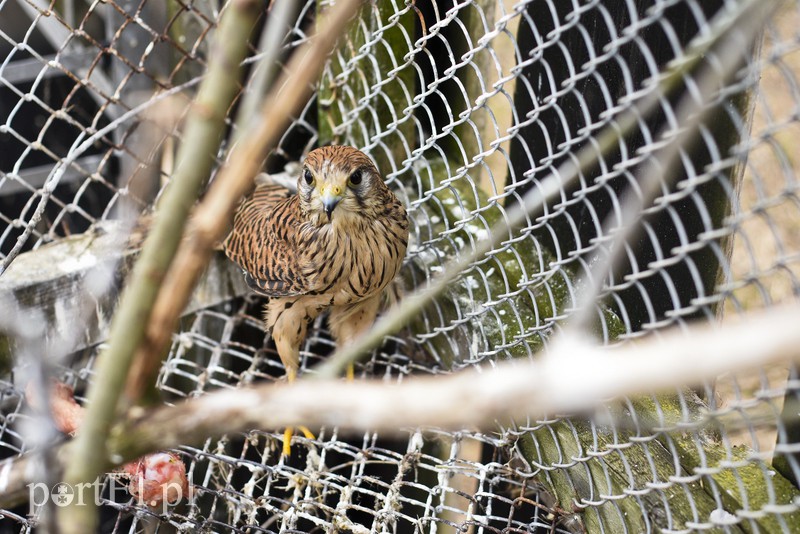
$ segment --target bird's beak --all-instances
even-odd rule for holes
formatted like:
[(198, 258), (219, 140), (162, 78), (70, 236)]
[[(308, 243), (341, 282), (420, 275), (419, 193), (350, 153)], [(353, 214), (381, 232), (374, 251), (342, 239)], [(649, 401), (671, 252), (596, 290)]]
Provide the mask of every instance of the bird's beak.
[(341, 193), (341, 187), (333, 185), (322, 192), (321, 200), (325, 211), (330, 221), (332, 213), (335, 208), (342, 198)]

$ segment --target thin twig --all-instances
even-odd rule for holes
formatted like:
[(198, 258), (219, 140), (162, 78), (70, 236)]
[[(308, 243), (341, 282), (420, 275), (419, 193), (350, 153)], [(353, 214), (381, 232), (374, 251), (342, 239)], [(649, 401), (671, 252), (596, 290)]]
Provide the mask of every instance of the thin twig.
[(417, 290), (403, 300), (402, 304), (375, 323), (371, 330), (346, 347), (340, 347), (309, 378), (328, 379), (341, 374), (348, 365), (380, 345), (386, 337), (400, 330), (422, 311), (424, 307), (444, 292), (454, 280), (468, 272), (473, 265), (487, 255), (502, 252), (513, 238), (516, 230), (536, 216), (547, 202), (569, 188), (579, 177), (593, 168), (602, 157), (617, 148), (621, 139), (633, 131), (662, 101), (679, 87), (685, 75), (693, 70), (704, 58), (706, 53), (734, 26), (761, 22), (747, 19), (758, 0), (750, 0), (743, 3), (735, 14), (725, 13), (716, 17), (708, 37), (696, 42), (687, 50), (686, 59), (678, 65), (671, 65), (647, 93), (638, 100), (629, 103), (620, 110), (617, 117), (608, 119), (607, 125), (575, 155), (543, 179), (522, 197), (521, 202), (508, 209), (505, 220), (497, 223), (489, 232), (489, 239), (478, 242), (473, 250), (450, 264), (426, 287)]
[(236, 133), (234, 137), (234, 144), (239, 142), (247, 132), (252, 131), (251, 122), (258, 120), (260, 106), (266, 94), (268, 89), (272, 87), (279, 65), (279, 60), (281, 49), (281, 42), (284, 37), (291, 18), (295, 13), (298, 7), (296, 0), (273, 1), (267, 19), (266, 26), (263, 28), (258, 47), (259, 53), (256, 64), (252, 68), (252, 72), (237, 113), (236, 122)]
[[(120, 393), (127, 377), (135, 349), (144, 335), (148, 318), (162, 279), (172, 259), (180, 238), (182, 229), (198, 194), (210, 174), (224, 129), (224, 118), (239, 87), (238, 81), (241, 63), (247, 52), (247, 38), (260, 3), (255, 0), (240, 0), (229, 4), (221, 21), (210, 57), (208, 73), (201, 86), (189, 114), (175, 174), (161, 199), (156, 224), (148, 236), (111, 326), (109, 348), (99, 356), (95, 377), (89, 389), (86, 419), (77, 438), (74, 455), (65, 474), (65, 481), (72, 485), (89, 481), (107, 468), (106, 439), (117, 414)], [(96, 531), (97, 513), (92, 503), (82, 506), (68, 506), (59, 510), (59, 523), (63, 532), (79, 534)]]
[[(42, 482), (35, 477), (41, 467), (41, 457), (45, 456), (49, 458), (48, 467), (53, 467), (53, 472), (48, 474), (48, 479), (57, 480), (69, 458), (74, 442), (68, 442), (53, 446), (45, 447), (41, 449), (16, 458), (8, 458), (0, 463), (0, 510), (10, 510), (29, 501), (31, 493), (30, 483)], [(43, 483), (51, 487), (48, 480)]]
[[(683, 95), (675, 110), (675, 121), (679, 129), (673, 132), (667, 125), (659, 136), (666, 143), (657, 143), (656, 147), (642, 164), (641, 178), (637, 182), (637, 190), (630, 188), (624, 196), (619, 213), (611, 212), (603, 225), (602, 235), (609, 235), (616, 225), (607, 257), (604, 261), (597, 262), (589, 277), (589, 284), (578, 296), (576, 311), (570, 318), (569, 328), (578, 330), (590, 328), (595, 303), (603, 290), (605, 282), (610, 273), (617, 272), (628, 243), (634, 242), (637, 234), (641, 229), (642, 208), (650, 205), (664, 187), (669, 187), (679, 174), (677, 167), (683, 150), (697, 138), (698, 129), (707, 117), (723, 85), (735, 72), (751, 49), (751, 44), (762, 29), (763, 24), (778, 6), (778, 2), (752, 2), (741, 7), (738, 16), (730, 17), (732, 24), (725, 31), (721, 28), (713, 48), (705, 53), (706, 59), (693, 77), (694, 89)], [(746, 24), (736, 24), (737, 20), (745, 20)], [(713, 61), (707, 57), (713, 53)]]
[[(259, 121), (259, 111), (266, 92), (273, 84), (280, 47), (281, 38), (292, 14), (297, 9), (294, 1), (283, 1), (273, 5), (268, 17), (267, 26), (263, 29), (259, 42), (259, 59), (252, 68), (252, 73), (241, 101), (235, 123), (233, 144), (227, 159), (239, 158), (238, 144), (252, 136), (253, 132)], [(125, 389), (125, 396), (129, 404), (141, 403), (147, 389), (153, 387), (166, 349), (166, 341), (160, 348), (156, 348), (154, 343), (145, 342), (134, 361)], [(161, 323), (162, 319), (155, 319), (160, 327), (167, 326)], [(156, 312), (154, 317), (162, 317), (161, 312)], [(313, 80), (306, 80), (308, 85)]]
[[(253, 180), (269, 150), (275, 144), (295, 113), (308, 101), (323, 65), (335, 42), (362, 3), (361, 0), (345, 0), (337, 3), (326, 15), (314, 37), (292, 56), (283, 75), (271, 90), (262, 107), (260, 117), (245, 133), (216, 177), (204, 199), (198, 206), (187, 228), (187, 233), (165, 278), (150, 319), (146, 338), (138, 349), (137, 358), (148, 362), (147, 369), (157, 368), (182, 310), (185, 306), (200, 275), (210, 259), (214, 246), (223, 238), (236, 205), (241, 197), (253, 188)], [(131, 392), (141, 391), (143, 384), (138, 384)]]

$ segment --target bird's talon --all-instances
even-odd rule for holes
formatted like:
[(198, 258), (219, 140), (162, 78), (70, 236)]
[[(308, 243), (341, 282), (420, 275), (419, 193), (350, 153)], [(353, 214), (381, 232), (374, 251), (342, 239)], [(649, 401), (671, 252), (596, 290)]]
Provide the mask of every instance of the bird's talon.
[(287, 427), (284, 431), (282, 453), (282, 455), (288, 458), (291, 456), (291, 440), (294, 432), (292, 427)]
[[(294, 427), (288, 427), (284, 430), (283, 441), (282, 454), (287, 458), (291, 456), (291, 442), (294, 435)], [(305, 426), (299, 426), (297, 427), (305, 437), (310, 440), (315, 440), (316, 438), (314, 434)]]

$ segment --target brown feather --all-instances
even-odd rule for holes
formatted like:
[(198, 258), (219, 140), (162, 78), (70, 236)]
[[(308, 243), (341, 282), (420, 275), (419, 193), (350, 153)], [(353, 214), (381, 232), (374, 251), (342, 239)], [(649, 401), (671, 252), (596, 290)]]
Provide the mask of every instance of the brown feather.
[(301, 271), (296, 253), (297, 241), (298, 216), (297, 197), (281, 186), (269, 185), (258, 188), (247, 200), (240, 205), (234, 218), (233, 228), (223, 245), (226, 255), (245, 270), (247, 283), (257, 292), (270, 297), (299, 295), (307, 292), (304, 279), (298, 275)]

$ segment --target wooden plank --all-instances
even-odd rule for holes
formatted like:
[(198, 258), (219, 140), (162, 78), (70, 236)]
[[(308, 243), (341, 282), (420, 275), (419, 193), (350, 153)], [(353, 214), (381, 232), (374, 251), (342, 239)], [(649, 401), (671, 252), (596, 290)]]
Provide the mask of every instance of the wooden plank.
[[(73, 353), (96, 345), (106, 340), (120, 289), (137, 254), (136, 250), (121, 248), (128, 238), (120, 222), (106, 221), (83, 234), (69, 237), (20, 255), (0, 278), (0, 300), (4, 313), (24, 314), (26, 310), (34, 310), (44, 322), (45, 342), (63, 343), (67, 339), (71, 346), (59, 346), (62, 353)], [(213, 258), (184, 313), (190, 314), (247, 293), (247, 288), (240, 271), (219, 252)], [(13, 339), (0, 339), (0, 347), (13, 345)]]

